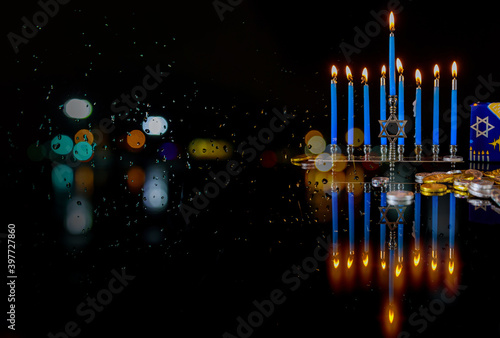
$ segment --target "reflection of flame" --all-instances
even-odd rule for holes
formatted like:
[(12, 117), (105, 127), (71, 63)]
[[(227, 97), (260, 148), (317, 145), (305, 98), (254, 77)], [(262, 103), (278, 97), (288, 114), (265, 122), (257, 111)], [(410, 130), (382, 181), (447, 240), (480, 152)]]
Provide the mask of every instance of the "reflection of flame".
[(450, 274), (453, 274), (454, 268), (454, 260), (450, 260), (449, 262), (448, 269)]
[(334, 268), (337, 269), (339, 265), (340, 261), (339, 262), (339, 257), (337, 256), (335, 256), (333, 260)]
[(350, 269), (353, 263), (353, 255), (349, 255), (347, 262), (347, 268)]
[(384, 271), (386, 267), (386, 263), (385, 259), (382, 259), (381, 262), (381, 266)]
[(393, 307), (392, 309), (392, 305), (389, 309), (388, 314), (388, 318), (390, 323), (392, 324), (394, 320), (395, 313)]
[(433, 271), (435, 271), (437, 267), (437, 260), (436, 258), (432, 258), (431, 265)]
[(399, 277), (400, 273), (401, 275), (402, 268), (402, 264), (398, 263), (400, 264), (397, 264), (395, 272), (395, 276), (398, 277)]
[(367, 267), (369, 260), (369, 256), (367, 252), (364, 255), (363, 260), (363, 264), (366, 268)]
[(417, 250), (414, 254), (414, 263), (415, 267), (419, 265), (420, 259), (420, 252), (418, 251)]

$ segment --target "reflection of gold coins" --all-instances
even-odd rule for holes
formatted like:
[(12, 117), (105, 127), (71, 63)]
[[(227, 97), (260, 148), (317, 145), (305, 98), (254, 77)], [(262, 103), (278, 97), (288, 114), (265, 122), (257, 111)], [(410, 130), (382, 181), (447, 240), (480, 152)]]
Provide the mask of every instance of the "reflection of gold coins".
[(449, 193), (449, 191), (441, 192), (426, 192), (422, 191), (421, 194), (424, 196), (430, 197), (433, 196), (444, 196)]
[(421, 186), (421, 190), (422, 192), (435, 193), (445, 192), (447, 189), (446, 185), (442, 184), (424, 184), (422, 185)]
[(454, 193), (455, 197), (462, 198), (467, 197), (469, 196), (468, 192), (455, 190)]
[(424, 178), (423, 181), (425, 183), (450, 183), (453, 181), (454, 177), (453, 175), (449, 174), (434, 174), (436, 175), (431, 175)]
[(466, 180), (460, 180), (456, 179), (454, 182), (454, 189), (461, 191), (467, 191), (470, 181)]

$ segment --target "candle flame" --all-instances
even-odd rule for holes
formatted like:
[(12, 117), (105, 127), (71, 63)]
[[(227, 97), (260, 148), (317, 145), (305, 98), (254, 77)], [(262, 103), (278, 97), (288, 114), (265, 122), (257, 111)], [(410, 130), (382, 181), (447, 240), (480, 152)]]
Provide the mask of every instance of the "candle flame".
[(448, 269), (449, 273), (452, 274), (453, 274), (454, 268), (454, 260), (450, 260), (449, 262)]
[(415, 251), (414, 258), (414, 264), (416, 268), (419, 264), (420, 260), (420, 253), (418, 250), (416, 253)]
[(368, 265), (369, 261), (369, 257), (368, 253), (365, 253), (363, 259), (363, 264), (366, 268)]
[(384, 258), (381, 262), (381, 266), (384, 271), (386, 267), (386, 262)]
[(397, 58), (396, 61), (398, 72), (398, 73), (402, 74), (404, 69), (403, 68), (402, 62), (401, 62), (399, 58)]
[(334, 66), (332, 66), (331, 70), (331, 74), (332, 78), (336, 78), (337, 76), (337, 68)]
[(386, 75), (386, 67), (384, 64), (382, 67), (382, 72), (381, 70), (382, 77), (385, 77)]
[(457, 65), (455, 61), (454, 61), (452, 65), (452, 77), (455, 78), (457, 77)]
[(434, 76), (435, 78), (439, 78), (439, 66), (436, 64), (434, 68)]
[(390, 306), (388, 313), (388, 318), (390, 323), (392, 324), (394, 320), (395, 314), (394, 309), (391, 307)]
[(416, 81), (417, 86), (420, 86), (421, 84), (421, 72), (417, 69), (415, 73)]
[(432, 258), (431, 265), (433, 271), (435, 271), (437, 268), (437, 260), (436, 258)]
[(362, 83), (365, 83), (365, 85), (368, 81), (368, 72), (366, 66), (363, 70), (362, 75)]
[(353, 77), (350, 69), (347, 65), (346, 67), (346, 74), (348, 81), (352, 81), (353, 79)]
[(392, 32), (393, 31), (395, 30), (395, 21), (393, 12), (390, 13), (389, 22), (390, 20), (389, 27)]

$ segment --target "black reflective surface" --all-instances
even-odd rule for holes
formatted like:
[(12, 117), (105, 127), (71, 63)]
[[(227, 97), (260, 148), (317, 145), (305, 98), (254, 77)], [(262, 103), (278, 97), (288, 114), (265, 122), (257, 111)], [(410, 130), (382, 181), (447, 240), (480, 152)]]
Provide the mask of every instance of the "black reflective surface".
[[(325, 258), (325, 245), (331, 250), (332, 230), (329, 176), (317, 171), (307, 171), (291, 164), (291, 158), (304, 154), (306, 133), (316, 129), (329, 138), (330, 68), (333, 63), (343, 70), (349, 63), (357, 81), (364, 66), (368, 67), (372, 93), (371, 108), (375, 120), (378, 110), (378, 81), (381, 64), (387, 64), (387, 27), (363, 42), (356, 34), (376, 20), (372, 13), (387, 9), (388, 2), (312, 4), (281, 2), (240, 2), (220, 18), (211, 2), (167, 2), (161, 9), (159, 3), (98, 3), (73, 1), (63, 5), (36, 34), (14, 52), (8, 33), (22, 34), (22, 16), (31, 20), (41, 7), (35, 2), (8, 3), (4, 10), (1, 84), (4, 107), (1, 129), (4, 176), (3, 233), (10, 222), (16, 225), (16, 331), (9, 330), (5, 320), (0, 328), (2, 337), (55, 337), (154, 336), (266, 337), (277, 336), (461, 336), (465, 333), (486, 336), (499, 336), (498, 286), (497, 213), (490, 207), (474, 207), (464, 199), (456, 199), (455, 266), (449, 274), (449, 195), (439, 197), (436, 271), (432, 271), (432, 198), (421, 196), (421, 260), (414, 267), (414, 204), (405, 211), (403, 270), (394, 281), (394, 325), (388, 325), (388, 272), (380, 264), (380, 189), (371, 189), (370, 251), (367, 268), (363, 265), (364, 227), (363, 181), (387, 173), (388, 167), (346, 168), (344, 182), (355, 183), (354, 215), (355, 251), (352, 266), (348, 270), (349, 224), (347, 185), (343, 185), (339, 197), (339, 266), (335, 269), (332, 257)], [(466, 113), (469, 100), (497, 101), (498, 78), (494, 45), (499, 25), (489, 3), (467, 4), (401, 1), (404, 9), (397, 15), (396, 48), (407, 69), (407, 118), (411, 120), (414, 68), (423, 69), (423, 118), (431, 121), (432, 66), (442, 64), (442, 109), (447, 110), (450, 97), (446, 70), (454, 59), (459, 65), (459, 101)], [(83, 163), (53, 153), (50, 142), (61, 133), (72, 138), (81, 129), (95, 130), (96, 144), (92, 160)], [(161, 136), (146, 135), (144, 147), (127, 146), (127, 133), (140, 129), (146, 114), (164, 116), (169, 130)], [(74, 120), (63, 115), (64, 103), (71, 98), (87, 99), (94, 109), (87, 119)], [(154, 77), (148, 68), (162, 71), (158, 88), (147, 90), (138, 104), (127, 102), (126, 95), (143, 93), (137, 86), (152, 87)], [(469, 121), (464, 117), (459, 128), (459, 153), (467, 159)], [(55, 187), (53, 169), (66, 164), (74, 180)], [(396, 178), (412, 183), (414, 172), (441, 169), (426, 165), (396, 174)], [(362, 126), (361, 85), (356, 81), (356, 126)], [(448, 152), (448, 126), (443, 115), (442, 153)], [(345, 87), (339, 87), (339, 113), (347, 108)], [(6, 318), (8, 287), (4, 285), (0, 306)], [(358, 49), (346, 57), (342, 41)], [(348, 123), (340, 118), (339, 135), (344, 135)], [(212, 197), (205, 200), (196, 196), (207, 188)], [(117, 109), (124, 106), (132, 108), (127, 116)], [(1, 251), (7, 250), (5, 238), (1, 238)], [(464, 170), (472, 165), (465, 163), (456, 167)], [(430, 130), (424, 129), (424, 139), (431, 136)], [(379, 126), (374, 120), (372, 136)], [(8, 267), (4, 258), (2, 272)]]

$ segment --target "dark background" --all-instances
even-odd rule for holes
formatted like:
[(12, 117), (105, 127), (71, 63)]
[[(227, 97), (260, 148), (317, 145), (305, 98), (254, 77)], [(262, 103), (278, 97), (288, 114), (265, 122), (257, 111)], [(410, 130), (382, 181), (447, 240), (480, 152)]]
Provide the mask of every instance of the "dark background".
[[(70, 1), (15, 55), (6, 34), (20, 34), (22, 16), (30, 17), (41, 8), (33, 1), (10, 2), (3, 5), (1, 27), (3, 33), (0, 78), (3, 108), (0, 130), (3, 157), (4, 225), (15, 222), (17, 230), (18, 307), (16, 333), (0, 333), (6, 337), (46, 337), (49, 332), (60, 332), (71, 319), (80, 324), (80, 337), (177, 335), (221, 337), (226, 331), (236, 335), (237, 318), (254, 310), (252, 301), (266, 299), (274, 288), (284, 288), (282, 274), (312, 254), (318, 236), (328, 237), (332, 226), (307, 201), (304, 171), (290, 164), (289, 158), (303, 153), (303, 136), (313, 128), (329, 136), (330, 67), (334, 63), (339, 69), (339, 112), (345, 111), (346, 83), (343, 71), (348, 63), (355, 75), (357, 126), (362, 127), (361, 70), (367, 66), (370, 76), (372, 117), (378, 113), (378, 80), (382, 63), (387, 65), (389, 31), (385, 28), (347, 62), (339, 46), (343, 41), (353, 46), (357, 27), (364, 31), (365, 25), (374, 20), (369, 12), (387, 9), (387, 1), (339, 2), (244, 1), (220, 20), (211, 1), (121, 2)], [(470, 95), (477, 97), (482, 78), (500, 81), (496, 43), (500, 27), (492, 2), (402, 1), (403, 11), (396, 16), (396, 53), (405, 66), (407, 118), (413, 101), (415, 68), (422, 70), (424, 138), (432, 137), (428, 122), (432, 121), (432, 68), (437, 62), (441, 68), (441, 110), (449, 109), (452, 61), (457, 60), (459, 72), (459, 105)], [(158, 89), (151, 92), (131, 117), (137, 120), (116, 121), (117, 131), (110, 135), (109, 158), (103, 168), (96, 168), (96, 177), (102, 177), (92, 196), (94, 219), (92, 231), (82, 236), (67, 235), (50, 180), (51, 160), (31, 161), (26, 150), (34, 142), (46, 143), (59, 133), (72, 133), (111, 115), (110, 103), (142, 82), (146, 67), (158, 65), (171, 74)], [(385, 301), (385, 288), (376, 284), (333, 293), (328, 282), (326, 262), (294, 293), (287, 293), (287, 300), (251, 337), (383, 334), (381, 308)], [(457, 239), (462, 260), (459, 283), (469, 287), (420, 336), (457, 335), (466, 331), (499, 336), (499, 314), (496, 308), (498, 278), (495, 273), (498, 257), (495, 226), (468, 222), (467, 203), (461, 199)], [(225, 161), (195, 161), (185, 153), (192, 138), (224, 139), (236, 145), (268, 125), (272, 108), (285, 108), (297, 117), (267, 148), (278, 152), (278, 164), (268, 170), (257, 161), (243, 164), (244, 171), (187, 226), (177, 206), (191, 195), (194, 187), (202, 188), (210, 171), (223, 170)], [(132, 155), (119, 146), (118, 138), (140, 121), (148, 110), (169, 118), (169, 132), (162, 138), (180, 145), (183, 151), (179, 159), (165, 163), (169, 185), (169, 205), (161, 214), (151, 214), (142, 206), (141, 196), (127, 192), (124, 175), (131, 163), (147, 166), (155, 163), (157, 144), (153, 143), (141, 152)], [(88, 325), (75, 312), (76, 306), (106, 287), (113, 269), (122, 269), (137, 277)], [(87, 121), (73, 122), (64, 117), (59, 106), (74, 96), (88, 98), (94, 105), (94, 113)], [(435, 296), (433, 288), (408, 288), (402, 297), (406, 319), (421, 306), (426, 306)], [(459, 131), (459, 153), (466, 158), (469, 121), (464, 119)], [(447, 154), (449, 126), (443, 120), (442, 153)], [(491, 93), (480, 88), (490, 102), (500, 100), (496, 86)], [(361, 234), (362, 218), (357, 216), (356, 225)], [(347, 122), (339, 127), (339, 135), (345, 134)]]

